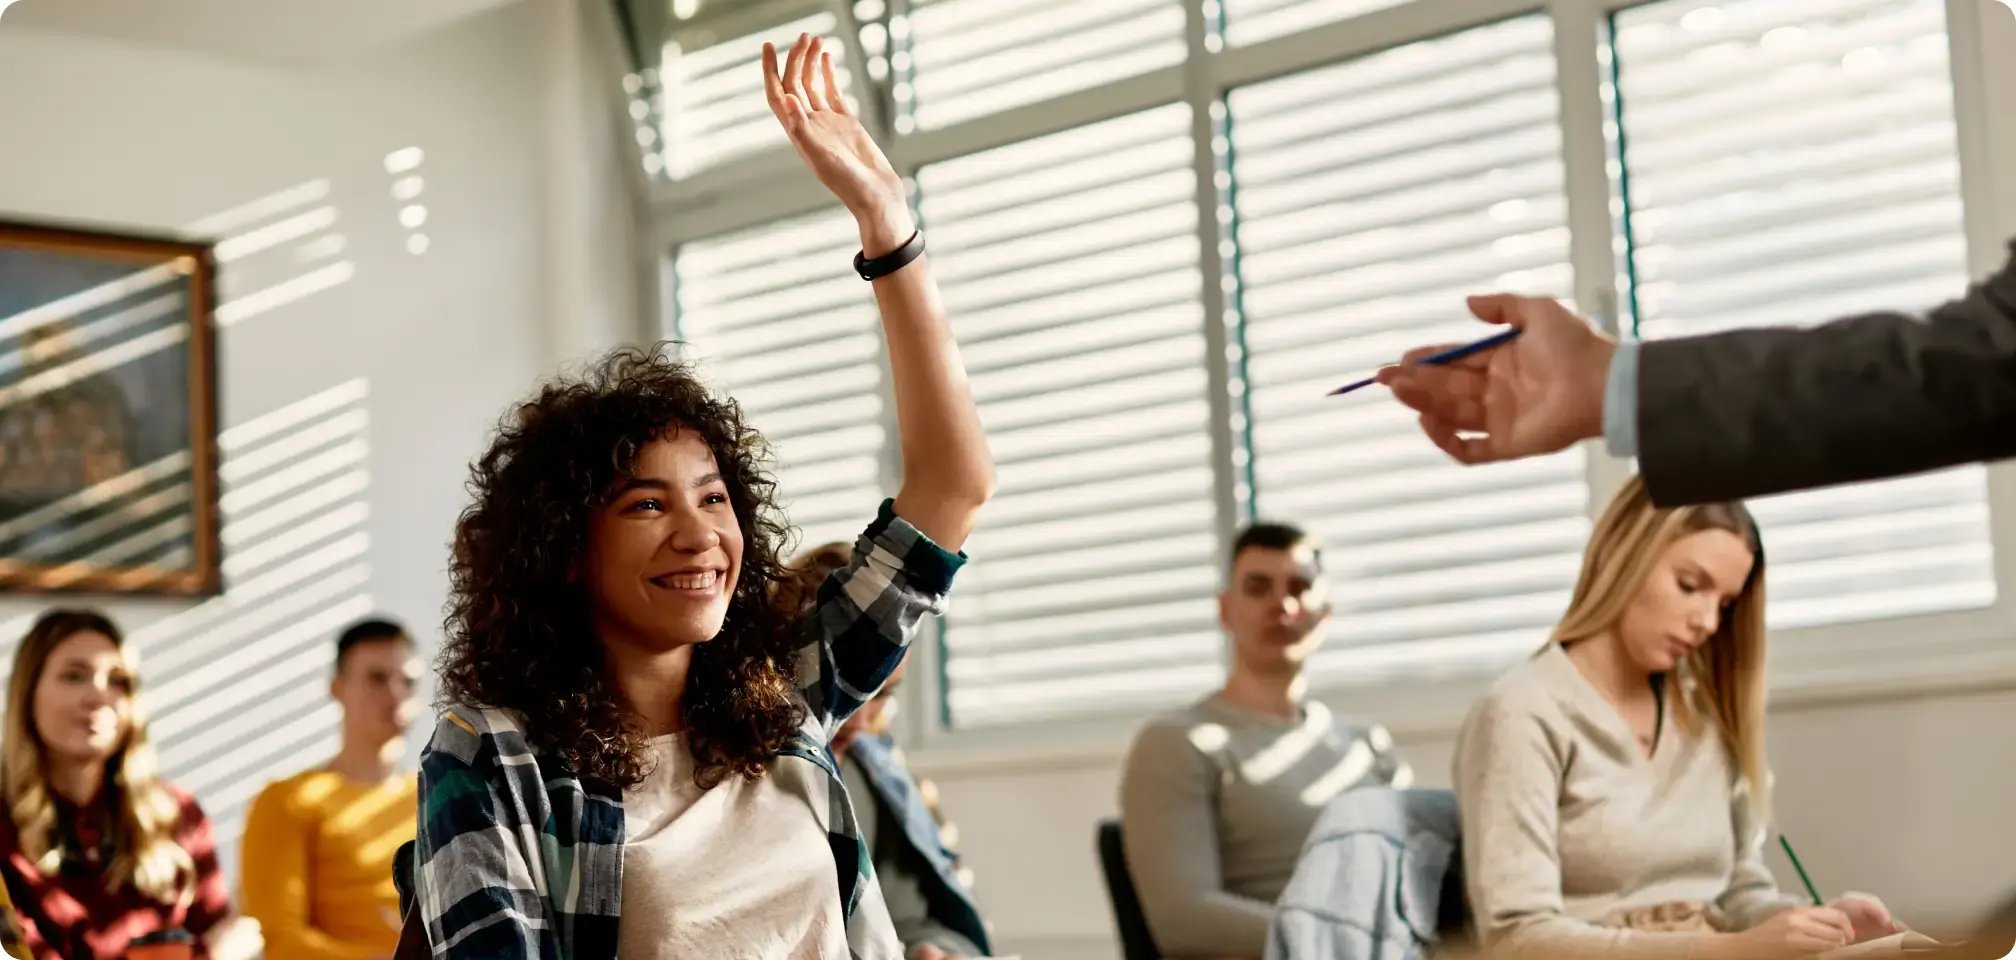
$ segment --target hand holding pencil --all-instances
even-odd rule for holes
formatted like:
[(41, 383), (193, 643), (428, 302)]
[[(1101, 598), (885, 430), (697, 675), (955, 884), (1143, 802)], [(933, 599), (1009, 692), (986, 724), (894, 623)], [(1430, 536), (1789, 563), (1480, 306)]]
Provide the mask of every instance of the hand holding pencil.
[(1885, 904), (1876, 896), (1864, 893), (1850, 892), (1831, 901), (1824, 899), (1787, 837), (1781, 834), (1779, 838), (1780, 845), (1813, 903), (1839, 912), (1851, 922), (1854, 932), (1854, 943), (1906, 931), (1906, 927), (1894, 919)]
[[(1468, 307), (1480, 321), (1512, 327), (1506, 339), (1489, 348), (1462, 352), (1467, 345), (1428, 345), (1408, 352), (1400, 364), (1382, 369), (1375, 380), (1390, 387), (1398, 400), (1419, 412), (1422, 431), (1452, 458), (1469, 465), (1546, 454), (1602, 434), (1603, 397), (1614, 341), (1552, 299), (1504, 295), (1469, 298)], [(1456, 353), (1452, 359), (1429, 362), (1444, 353)]]

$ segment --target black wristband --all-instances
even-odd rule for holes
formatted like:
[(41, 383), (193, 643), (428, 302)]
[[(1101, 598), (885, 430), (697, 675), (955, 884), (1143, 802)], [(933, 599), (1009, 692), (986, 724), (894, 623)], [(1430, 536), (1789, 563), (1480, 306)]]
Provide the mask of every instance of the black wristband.
[(920, 229), (895, 250), (871, 260), (865, 256), (865, 250), (858, 252), (853, 261), (854, 268), (864, 281), (873, 281), (894, 273), (911, 263), (925, 252), (925, 242)]

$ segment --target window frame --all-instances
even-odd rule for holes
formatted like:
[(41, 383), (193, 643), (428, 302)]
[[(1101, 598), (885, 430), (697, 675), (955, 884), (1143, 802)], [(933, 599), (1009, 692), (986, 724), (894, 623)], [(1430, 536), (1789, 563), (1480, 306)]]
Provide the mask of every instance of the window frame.
[[(1237, 87), (1517, 17), (1538, 14), (1552, 19), (1574, 297), (1607, 332), (1617, 333), (1621, 301), (1613, 222), (1602, 33), (1612, 13), (1659, 0), (1415, 0), (1245, 46), (1226, 46), (1214, 30), (1218, 0), (1168, 0), (1183, 5), (1188, 54), (1183, 62), (1108, 84), (940, 128), (894, 133), (895, 103), (884, 99), (863, 111), (900, 173), (910, 177), (922, 166), (1178, 101), (1191, 104), (1204, 315), (1207, 361), (1217, 535), (1223, 550), (1245, 519), (1249, 498), (1241, 405), (1231, 389), (1242, 358), (1227, 320), (1226, 198), (1217, 184), (1223, 158), (1212, 142), (1222, 133), (1227, 93)], [(1997, 602), (1983, 610), (1869, 620), (1780, 631), (1772, 637), (1772, 696), (1782, 702), (1909, 696), (2016, 686), (2016, 644), (2008, 640), (2016, 621), (2016, 461), (1986, 470)], [(1994, 37), (1982, 11), (1994, 0), (1945, 0), (1969, 271), (1976, 279), (2001, 266), (2016, 228), (2016, 111), (1990, 111), (1991, 89), (2016, 89), (2016, 58), (1987, 56)], [(649, 243), (669, 279), (672, 252), (679, 244), (818, 210), (832, 203), (789, 150), (772, 150), (675, 180), (638, 175), (650, 217)], [(1070, 717), (962, 731), (946, 725), (943, 622), (920, 638), (902, 700), (909, 717), (930, 720), (901, 725), (906, 746), (940, 762), (957, 752), (955, 766), (1017, 762), (1019, 758), (1109, 760), (1143, 718), (1136, 716)], [(1318, 697), (1380, 720), (1403, 735), (1447, 735), (1501, 665), (1484, 656), (1434, 680), (1392, 671), (1316, 690)], [(1592, 519), (1631, 471), (1595, 441), (1582, 445)], [(867, 76), (853, 0), (828, 0), (857, 77)], [(884, 464), (885, 488), (893, 490), (898, 478), (892, 421)], [(891, 16), (906, 13), (907, 0), (884, 0)], [(872, 96), (886, 98), (886, 86), (869, 85)], [(1899, 644), (1900, 635), (1936, 638)]]

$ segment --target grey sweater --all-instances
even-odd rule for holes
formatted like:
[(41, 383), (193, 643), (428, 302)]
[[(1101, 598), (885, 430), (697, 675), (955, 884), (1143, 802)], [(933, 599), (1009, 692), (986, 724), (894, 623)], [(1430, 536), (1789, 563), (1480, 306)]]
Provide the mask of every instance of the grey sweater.
[(1293, 873), (1305, 838), (1328, 802), (1356, 785), (1407, 785), (1412, 774), (1394, 753), (1385, 729), (1342, 724), (1321, 703), (1309, 703), (1300, 722), (1290, 724), (1241, 709), (1213, 697), (1151, 721), (1137, 736), (1123, 770), (1120, 801), (1128, 865), (1158, 949), (1168, 957), (1260, 957), (1275, 903)]

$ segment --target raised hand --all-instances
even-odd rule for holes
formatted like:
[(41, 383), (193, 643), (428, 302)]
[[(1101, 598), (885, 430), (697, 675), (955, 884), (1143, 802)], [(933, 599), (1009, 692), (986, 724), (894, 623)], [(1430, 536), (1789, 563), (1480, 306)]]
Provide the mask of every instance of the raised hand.
[(876, 256), (902, 244), (914, 229), (902, 181), (878, 145), (849, 109), (836, 81), (831, 53), (824, 51), (822, 38), (801, 34), (780, 67), (776, 47), (764, 43), (762, 59), (768, 103), (799, 155), (816, 176), (853, 214), (860, 225), (867, 255)]

